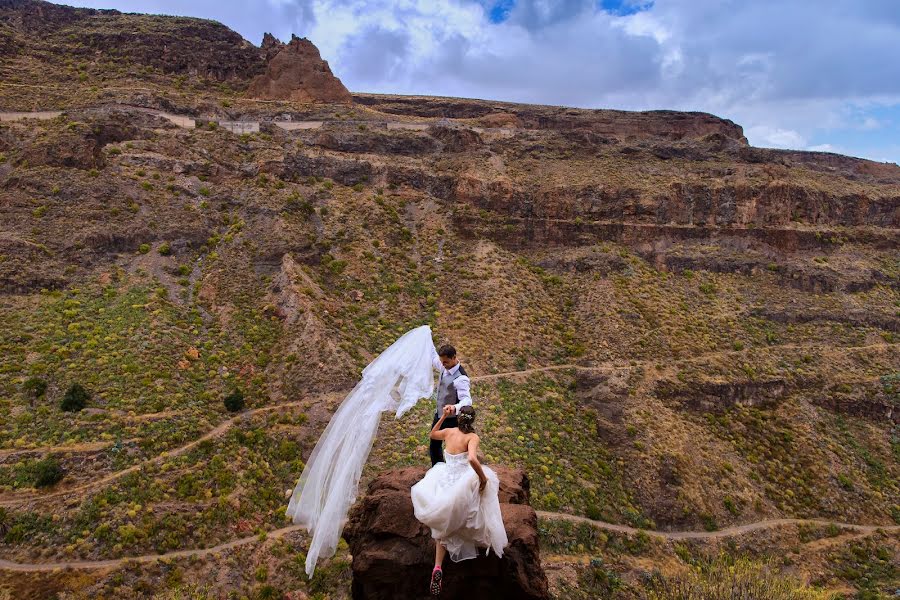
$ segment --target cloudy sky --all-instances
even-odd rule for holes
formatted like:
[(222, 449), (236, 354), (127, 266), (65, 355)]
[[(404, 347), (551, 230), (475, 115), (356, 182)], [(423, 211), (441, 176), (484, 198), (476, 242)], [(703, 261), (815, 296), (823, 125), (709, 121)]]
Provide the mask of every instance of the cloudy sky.
[(66, 0), (70, 5), (204, 17), (221, 21), (258, 45), (266, 30), (287, 41), (292, 33), (311, 39), (349, 90), (484, 98), (594, 108), (699, 110), (729, 118), (742, 125), (752, 145), (832, 151), (883, 161), (900, 162), (900, 0), (444, 0), (76, 0)]

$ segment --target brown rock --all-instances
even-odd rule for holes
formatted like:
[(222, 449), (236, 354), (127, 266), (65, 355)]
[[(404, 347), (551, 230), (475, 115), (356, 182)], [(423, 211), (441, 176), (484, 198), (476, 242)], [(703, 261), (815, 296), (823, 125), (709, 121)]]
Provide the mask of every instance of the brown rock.
[(264, 38), (263, 50), (269, 58), (265, 73), (257, 77), (252, 81), (248, 90), (248, 95), (255, 98), (275, 100), (291, 100), (301, 102), (351, 103), (352, 99), (349, 92), (339, 79), (332, 74), (327, 62), (322, 59), (318, 50), (308, 39), (292, 36), (291, 42), (278, 48), (278, 41), (269, 36)]
[[(384, 472), (370, 484), (367, 495), (353, 507), (344, 534), (353, 556), (353, 572), (352, 595), (355, 600), (402, 600), (428, 597), (428, 586), (434, 554), (434, 542), (427, 527), (415, 519), (409, 489), (425, 475), (425, 467), (412, 467)], [(523, 470), (492, 466), (500, 479), (500, 499), (503, 518), (509, 541), (502, 558), (492, 555), (458, 563), (445, 559), (442, 597), (453, 598), (504, 600), (535, 600), (549, 598), (548, 583), (540, 563), (536, 513), (529, 505), (529, 482)]]

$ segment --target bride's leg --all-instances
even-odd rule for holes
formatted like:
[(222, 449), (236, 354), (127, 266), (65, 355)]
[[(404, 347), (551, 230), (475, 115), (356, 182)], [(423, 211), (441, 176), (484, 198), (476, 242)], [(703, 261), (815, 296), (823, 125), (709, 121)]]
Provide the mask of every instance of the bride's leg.
[(435, 540), (436, 544), (435, 561), (435, 567), (440, 567), (446, 554), (446, 550), (439, 540)]
[(443, 575), (441, 565), (446, 552), (439, 540), (435, 540), (436, 545), (435, 560), (435, 566), (432, 572), (430, 587), (430, 591), (431, 595), (436, 596), (441, 593)]

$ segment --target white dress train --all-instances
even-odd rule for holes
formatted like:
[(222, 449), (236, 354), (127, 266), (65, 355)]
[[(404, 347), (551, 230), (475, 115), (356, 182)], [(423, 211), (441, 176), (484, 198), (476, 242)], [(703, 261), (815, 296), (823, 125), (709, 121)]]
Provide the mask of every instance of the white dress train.
[(478, 547), (486, 547), (486, 555), (492, 550), (501, 557), (508, 541), (499, 505), (499, 481), (495, 472), (486, 466), (482, 465), (487, 481), (484, 491), (479, 492), (479, 476), (468, 462), (468, 452), (453, 454), (444, 452), (446, 462), (441, 462), (429, 469), (423, 479), (411, 487), (411, 495), (416, 518), (431, 529), (432, 537), (443, 544), (454, 562), (475, 558), (478, 554)]

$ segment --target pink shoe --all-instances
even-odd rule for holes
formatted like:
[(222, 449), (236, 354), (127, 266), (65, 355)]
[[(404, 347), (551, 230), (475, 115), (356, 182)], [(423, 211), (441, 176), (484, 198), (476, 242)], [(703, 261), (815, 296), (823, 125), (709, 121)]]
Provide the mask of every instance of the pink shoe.
[(439, 566), (435, 566), (433, 570), (431, 579), (430, 590), (431, 595), (436, 596), (440, 595), (441, 591), (442, 583), (442, 568)]

